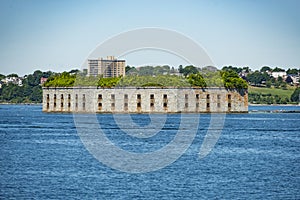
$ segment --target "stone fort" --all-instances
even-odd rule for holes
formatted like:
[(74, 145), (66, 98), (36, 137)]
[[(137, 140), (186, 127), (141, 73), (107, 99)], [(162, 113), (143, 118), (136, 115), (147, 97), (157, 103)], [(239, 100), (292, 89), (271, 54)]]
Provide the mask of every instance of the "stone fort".
[(149, 87), (122, 87), (108, 88), (86, 87), (55, 87), (43, 87), (43, 112), (68, 112), (91, 113), (239, 113), (248, 112), (248, 97), (247, 90), (242, 91), (234, 90), (228, 90), (224, 88), (171, 88)]

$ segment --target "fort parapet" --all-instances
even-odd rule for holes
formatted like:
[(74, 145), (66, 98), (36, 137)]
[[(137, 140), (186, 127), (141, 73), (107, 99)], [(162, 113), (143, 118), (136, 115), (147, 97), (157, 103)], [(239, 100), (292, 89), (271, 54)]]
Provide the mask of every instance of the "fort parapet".
[(248, 112), (248, 96), (247, 91), (228, 90), (224, 88), (170, 88), (148, 87), (137, 88), (135, 87), (109, 88), (85, 87), (71, 87), (65, 88), (43, 87), (43, 112), (73, 112), (96, 113), (182, 113), (237, 113)]

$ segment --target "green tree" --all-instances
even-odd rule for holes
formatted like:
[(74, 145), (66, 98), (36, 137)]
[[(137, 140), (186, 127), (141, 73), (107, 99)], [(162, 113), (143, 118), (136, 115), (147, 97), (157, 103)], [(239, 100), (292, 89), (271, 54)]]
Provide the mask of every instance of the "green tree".
[(204, 87), (208, 86), (207, 85), (202, 75), (198, 72), (199, 73), (193, 74), (188, 75), (187, 80), (188, 78), (188, 82), (193, 86)]
[(119, 82), (121, 78), (117, 77), (111, 77), (107, 78), (100, 78), (98, 82), (98, 86), (100, 87), (109, 88), (116, 86)]
[(6, 76), (2, 74), (0, 74), (0, 80), (4, 79)]
[(13, 73), (6, 76), (7, 77), (19, 77), (18, 74)]
[(183, 66), (181, 65), (179, 65), (178, 69), (179, 73), (183, 73)]
[(299, 98), (300, 94), (300, 88), (296, 88), (292, 95), (291, 96), (291, 101), (294, 102), (300, 102)]
[(128, 65), (125, 67), (125, 71), (126, 73), (130, 71), (131, 69), (132, 68)]
[(236, 88), (237, 89), (244, 89), (248, 88), (248, 85), (246, 81), (238, 76), (237, 72), (231, 70), (229, 71), (221, 71), (221, 75), (224, 82), (224, 86), (227, 88), (232, 89)]
[(276, 67), (271, 71), (274, 72), (284, 72), (285, 70), (281, 68)]
[(290, 69), (290, 67), (287, 71), (287, 74), (295, 75), (299, 73), (300, 71), (300, 69), (295, 69), (297, 68)]
[(267, 82), (266, 80), (266, 86), (267, 88), (271, 88), (272, 83), (269, 79)]
[(43, 86), (46, 87), (69, 87), (74, 85), (76, 79), (76, 75), (71, 75), (67, 72), (63, 72), (62, 74), (58, 74), (50, 77), (48, 79), (44, 84)]
[(249, 73), (251, 71), (249, 67), (243, 67), (242, 70), (247, 73)]
[(183, 74), (186, 78), (189, 74), (195, 74), (199, 72), (197, 68), (195, 66), (191, 65), (187, 66), (183, 69)]
[(268, 66), (263, 66), (260, 70), (260, 72), (265, 72), (273, 70)]
[(47, 78), (48, 78), (53, 75), (55, 74), (55, 73), (51, 71), (46, 71), (48, 72), (43, 72), (42, 75), (42, 77)]
[(80, 73), (80, 70), (78, 69), (73, 69), (68, 72), (71, 74), (76, 74)]
[(261, 73), (258, 71), (254, 71), (256, 72), (247, 75), (247, 79), (251, 84), (258, 85), (262, 83), (262, 81), (266, 81), (266, 77)]
[(237, 73), (238, 73), (242, 72), (243, 68), (234, 67), (230, 66), (224, 66), (222, 69), (222, 71), (233, 71)]
[(277, 82), (279, 82), (279, 84), (283, 83), (283, 79), (280, 75), (277, 79)]
[(29, 99), (33, 102), (40, 102), (40, 101), (42, 98), (42, 90), (41, 86), (36, 86), (32, 88), (32, 92), (29, 97)]
[(287, 83), (286, 82), (282, 82), (280, 86), (282, 88), (280, 89), (287, 90)]

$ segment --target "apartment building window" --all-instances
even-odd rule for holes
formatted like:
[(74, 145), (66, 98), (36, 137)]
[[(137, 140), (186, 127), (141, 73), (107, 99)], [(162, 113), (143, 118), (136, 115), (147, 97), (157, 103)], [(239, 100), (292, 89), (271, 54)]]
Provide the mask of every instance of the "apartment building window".
[(98, 100), (102, 100), (102, 94), (98, 94)]
[(166, 108), (167, 108), (167, 103), (165, 103), (167, 102), (163, 103), (163, 107)]
[(114, 100), (115, 98), (115, 94), (111, 94), (111, 99)]
[(64, 99), (64, 95), (62, 93), (61, 95), (61, 99), (63, 100)]
[(139, 108), (141, 108), (141, 103), (139, 101), (137, 104), (138, 109)]
[(69, 101), (68, 106), (69, 109), (71, 107), (71, 103)]
[(49, 109), (50, 105), (51, 104), (47, 103), (47, 109)]
[(196, 99), (199, 99), (200, 98), (200, 94), (196, 94)]
[(82, 98), (83, 96), (83, 101), (85, 101), (85, 94), (83, 94), (83, 95)]
[(128, 98), (128, 94), (124, 94), (124, 99), (127, 100)]
[(56, 94), (54, 94), (54, 100), (56, 100), (57, 96), (56, 98)]
[(196, 103), (196, 108), (199, 108), (199, 103)]
[(206, 106), (208, 108), (210, 108), (210, 103), (207, 103)]
[(150, 107), (153, 108), (154, 107), (154, 103), (150, 103)]
[(185, 99), (188, 99), (188, 94), (185, 94)]
[(167, 99), (167, 94), (164, 94), (163, 97), (165, 99)]
[(50, 97), (48, 93), (46, 99), (47, 97), (47, 101), (49, 101)]
[(137, 99), (141, 99), (141, 94), (137, 94)]
[(71, 100), (71, 94), (68, 94), (68, 100)]
[(188, 103), (185, 103), (185, 108), (188, 108)]
[(221, 107), (220, 103), (217, 103), (217, 107), (220, 108)]
[(210, 95), (208, 93), (206, 96), (206, 99), (210, 99)]
[(231, 100), (231, 96), (232, 95), (228, 94), (228, 100)]
[(217, 99), (221, 99), (221, 95), (219, 93), (217, 96)]
[(150, 94), (150, 99), (154, 99), (154, 94)]
[(83, 110), (85, 110), (85, 102), (82, 103)]
[(228, 108), (231, 108), (231, 103), (228, 103)]

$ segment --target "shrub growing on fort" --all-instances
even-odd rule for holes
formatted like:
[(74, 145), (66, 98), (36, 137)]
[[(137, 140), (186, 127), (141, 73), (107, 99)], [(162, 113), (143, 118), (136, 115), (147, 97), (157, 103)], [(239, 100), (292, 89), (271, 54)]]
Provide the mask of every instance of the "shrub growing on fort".
[(186, 79), (182, 77), (174, 75), (167, 75), (147, 76), (141, 76), (131, 75), (125, 77), (121, 79), (117, 86), (126, 87), (126, 86), (141, 87), (189, 87), (190, 85)]
[(100, 78), (98, 82), (97, 86), (105, 88), (110, 88), (116, 86), (119, 82), (121, 78), (122, 77), (111, 77), (107, 78)]
[(233, 71), (221, 71), (221, 76), (224, 83), (225, 88), (232, 89), (247, 89), (248, 87), (248, 85), (246, 81), (239, 77), (237, 73)]
[(204, 88), (207, 87), (206, 81), (204, 79), (202, 75), (198, 72), (199, 73), (193, 74), (188, 75), (187, 80), (188, 78), (188, 82), (193, 86), (196, 86)]
[(76, 77), (75, 75), (71, 75), (67, 72), (63, 72), (62, 74), (55, 75), (48, 78), (48, 80), (42, 85), (45, 87), (69, 87), (73, 86), (75, 81)]

